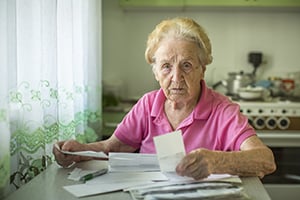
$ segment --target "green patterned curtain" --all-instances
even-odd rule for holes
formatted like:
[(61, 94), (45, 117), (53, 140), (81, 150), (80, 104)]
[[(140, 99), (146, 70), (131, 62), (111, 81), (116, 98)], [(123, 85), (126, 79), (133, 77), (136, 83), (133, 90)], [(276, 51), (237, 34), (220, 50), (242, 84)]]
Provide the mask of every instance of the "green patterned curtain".
[(0, 145), (0, 199), (29, 181), (45, 169), (53, 162), (52, 146), (57, 140), (76, 139), (81, 142), (91, 142), (101, 138), (100, 132), (101, 128), (101, 50), (101, 1), (92, 0), (0, 0)]

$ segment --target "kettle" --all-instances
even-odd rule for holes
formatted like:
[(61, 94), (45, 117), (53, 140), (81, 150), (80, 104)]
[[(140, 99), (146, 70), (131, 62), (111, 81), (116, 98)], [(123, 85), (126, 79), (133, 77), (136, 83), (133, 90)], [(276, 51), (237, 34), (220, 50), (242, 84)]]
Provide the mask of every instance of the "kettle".
[(226, 80), (222, 80), (213, 85), (213, 89), (215, 89), (219, 86), (221, 85), (225, 87), (227, 89), (227, 93), (225, 94), (232, 96), (238, 96), (238, 92), (239, 88), (241, 88), (246, 87), (255, 83), (255, 75), (252, 73), (245, 73), (242, 71), (238, 72), (230, 72), (228, 73), (228, 77)]

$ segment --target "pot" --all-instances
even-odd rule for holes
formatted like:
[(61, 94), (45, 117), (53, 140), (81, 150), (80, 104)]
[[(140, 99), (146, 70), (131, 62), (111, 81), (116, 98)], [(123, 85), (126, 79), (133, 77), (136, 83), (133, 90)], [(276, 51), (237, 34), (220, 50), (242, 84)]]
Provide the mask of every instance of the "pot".
[(268, 100), (268, 99), (270, 96), (270, 91), (265, 88), (261, 87), (253, 87), (249, 86), (247, 87), (243, 87), (238, 89), (238, 95), (241, 99), (248, 100)]
[(222, 85), (227, 88), (227, 95), (234, 96), (238, 96), (238, 92), (239, 88), (248, 87), (246, 86), (252, 85), (255, 81), (255, 77), (253, 73), (245, 73), (242, 71), (240, 72), (232, 72), (228, 73), (228, 78), (225, 80), (220, 81), (213, 86), (214, 90), (217, 86)]

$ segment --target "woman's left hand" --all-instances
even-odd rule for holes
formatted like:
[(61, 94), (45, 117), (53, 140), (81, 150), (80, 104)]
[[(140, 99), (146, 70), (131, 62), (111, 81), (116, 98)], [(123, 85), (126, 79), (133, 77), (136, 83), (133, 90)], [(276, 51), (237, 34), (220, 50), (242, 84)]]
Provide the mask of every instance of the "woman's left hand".
[(208, 177), (211, 173), (213, 173), (215, 162), (215, 153), (212, 151), (205, 149), (198, 149), (191, 152), (185, 156), (177, 166), (176, 169), (177, 174), (181, 175), (182, 176), (186, 176), (191, 177), (197, 180)]

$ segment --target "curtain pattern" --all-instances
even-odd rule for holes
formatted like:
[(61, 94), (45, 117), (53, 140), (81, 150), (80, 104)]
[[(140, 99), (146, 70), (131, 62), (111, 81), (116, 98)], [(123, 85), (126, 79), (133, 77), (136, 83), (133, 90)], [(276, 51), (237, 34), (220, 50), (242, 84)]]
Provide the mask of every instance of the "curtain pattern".
[(91, 142), (99, 139), (101, 127), (101, 68), (100, 64), (101, 30), (101, 1), (93, 0), (0, 0), (0, 145), (0, 197), (5, 196), (15, 188), (18, 188), (29, 181), (53, 162), (52, 146), (57, 140), (76, 139), (81, 142)]

